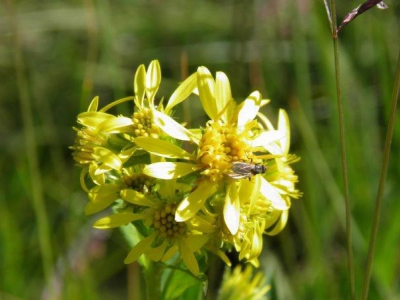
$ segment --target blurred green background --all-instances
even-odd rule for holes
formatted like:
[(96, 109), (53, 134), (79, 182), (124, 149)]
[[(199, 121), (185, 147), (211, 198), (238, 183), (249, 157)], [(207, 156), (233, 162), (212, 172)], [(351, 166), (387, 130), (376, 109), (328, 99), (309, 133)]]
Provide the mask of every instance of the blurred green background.
[[(293, 202), (288, 225), (280, 236), (266, 237), (260, 265), (274, 287), (273, 299), (350, 299), (345, 238), (345, 220), (340, 157), (340, 147), (334, 73), (332, 40), (323, 1), (300, 0), (206, 1), (126, 1), (89, 0), (79, 1), (19, 1), (5, 0), (0, 3), (0, 135), (1, 188), (0, 193), (0, 299), (136, 299), (128, 283), (139, 276), (135, 267), (124, 266), (123, 260), (129, 249), (117, 231), (102, 231), (90, 228), (96, 217), (86, 217), (83, 212), (87, 199), (79, 184), (79, 170), (74, 164), (68, 147), (73, 144), (76, 115), (86, 109), (91, 99), (99, 94), (101, 106), (121, 97), (132, 95), (132, 78), (138, 66), (159, 58), (163, 75), (162, 87), (158, 94), (168, 97), (182, 79), (202, 64), (214, 72), (223, 71), (230, 77), (234, 98), (240, 101), (256, 89), (273, 102), (263, 111), (275, 122), (279, 108), (285, 108), (291, 117), (292, 151), (303, 159), (293, 166), (300, 177), (299, 188), (305, 193), (302, 199)], [(400, 6), (398, 1), (388, 1), (389, 9), (383, 11), (373, 8), (342, 30), (339, 41), (346, 124), (350, 193), (352, 207), (356, 286), (360, 296), (380, 170), (395, 69), (400, 43)], [(370, 299), (400, 299), (400, 125), (397, 119), (370, 290)], [(360, 2), (353, 1), (336, 1), (340, 20)], [(191, 106), (182, 111), (196, 113)], [(128, 115), (133, 107), (126, 106)], [(50, 297), (50, 287), (56, 292)]]

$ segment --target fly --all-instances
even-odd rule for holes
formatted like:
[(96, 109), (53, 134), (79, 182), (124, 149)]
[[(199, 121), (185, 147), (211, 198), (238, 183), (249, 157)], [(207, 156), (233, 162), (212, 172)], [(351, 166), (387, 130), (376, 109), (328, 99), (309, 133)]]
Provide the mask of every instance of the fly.
[(233, 162), (232, 165), (231, 170), (232, 172), (228, 175), (233, 179), (239, 179), (250, 178), (255, 175), (260, 174), (262, 174), (266, 172), (267, 168), (265, 165), (259, 164), (240, 162)]

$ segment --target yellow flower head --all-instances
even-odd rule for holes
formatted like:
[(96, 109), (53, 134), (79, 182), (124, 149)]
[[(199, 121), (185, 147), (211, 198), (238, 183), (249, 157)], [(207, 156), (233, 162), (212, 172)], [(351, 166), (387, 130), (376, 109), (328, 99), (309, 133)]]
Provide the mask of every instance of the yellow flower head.
[[(291, 198), (297, 198), (301, 194), (293, 187), (297, 179), (289, 164), (298, 160), (289, 154), (290, 134), (289, 122), (286, 114), (282, 109), (279, 116), (278, 129), (274, 129), (270, 122), (259, 110), (269, 100), (263, 100), (260, 93), (256, 91), (252, 93), (239, 106), (234, 102), (231, 93), (229, 81), (224, 73), (218, 71), (215, 80), (206, 67), (199, 67), (197, 73), (197, 91), (203, 107), (210, 119), (203, 130), (180, 130), (177, 124), (170, 122), (170, 131), (180, 131), (184, 137), (180, 139), (195, 144), (195, 153), (190, 153), (170, 142), (151, 139), (141, 139), (137, 141), (140, 146), (151, 153), (169, 159), (145, 166), (144, 173), (152, 177), (166, 180), (185, 177), (192, 173), (196, 179), (194, 189), (177, 206), (176, 221), (187, 222), (211, 203), (218, 203), (211, 208), (218, 214), (221, 214), (225, 224), (219, 230), (229, 230), (221, 233), (222, 241), (233, 243), (237, 250), (241, 251), (241, 257), (255, 262), (262, 249), (262, 235), (266, 230), (268, 234), (276, 234), (284, 228), (288, 209), (290, 208)], [(225, 196), (223, 201), (214, 201), (215, 195), (221, 193)]]
[[(73, 157), (83, 169), (81, 179), (82, 186), (88, 193), (90, 200), (85, 209), (86, 214), (93, 214), (113, 205), (116, 213), (98, 220), (95, 224), (96, 228), (105, 229), (127, 225), (136, 227), (140, 236), (125, 260), (126, 264), (143, 258), (155, 261), (178, 263), (182, 261), (188, 270), (195, 275), (200, 275), (199, 258), (209, 251), (218, 255), (229, 265), (229, 260), (223, 252), (233, 248), (239, 252), (239, 258), (247, 260), (257, 267), (263, 244), (263, 234), (276, 235), (286, 226), (291, 199), (300, 197), (301, 193), (294, 187), (298, 179), (290, 165), (299, 159), (289, 153), (290, 143), (290, 128), (288, 116), (284, 110), (279, 111), (278, 124), (275, 128), (267, 117), (259, 109), (268, 103), (256, 90), (238, 105), (232, 97), (229, 80), (223, 72), (217, 72), (215, 79), (207, 68), (201, 67), (178, 86), (164, 106), (161, 100), (158, 104), (156, 95), (161, 82), (161, 69), (158, 61), (152, 61), (147, 69), (142, 65), (137, 69), (134, 80), (134, 96), (118, 99), (98, 111), (98, 98), (94, 98), (87, 111), (78, 115), (79, 128), (73, 149)], [(189, 129), (171, 117), (172, 109), (192, 94), (196, 93), (209, 120), (202, 128)], [(107, 112), (110, 108), (126, 101), (134, 101), (135, 107), (130, 117), (112, 115)]]
[(253, 269), (248, 265), (243, 269), (239, 264), (236, 268), (231, 271), (228, 269), (225, 271), (223, 280), (219, 295), (218, 296), (218, 300), (231, 300), (242, 299), (253, 300), (266, 299), (265, 296), (272, 287), (266, 283), (266, 279), (261, 272), (257, 272), (257, 273), (253, 275)]
[[(212, 219), (199, 216), (194, 218), (187, 222), (176, 222), (175, 215), (178, 199), (181, 192), (175, 193), (178, 186), (173, 182), (168, 182), (163, 184), (156, 192), (145, 195), (132, 189), (124, 189), (120, 191), (120, 197), (131, 206), (125, 206), (121, 212), (98, 220), (93, 226), (100, 229), (107, 229), (116, 227), (126, 225), (132, 222), (142, 222), (146, 229), (143, 233), (144, 237), (130, 252), (126, 258), (124, 263), (131, 263), (137, 260), (140, 256), (144, 255), (151, 260), (165, 262), (171, 259), (179, 253), (187, 267), (195, 276), (199, 275), (200, 271), (195, 254), (205, 245), (214, 229)], [(181, 184), (180, 189), (186, 190)]]

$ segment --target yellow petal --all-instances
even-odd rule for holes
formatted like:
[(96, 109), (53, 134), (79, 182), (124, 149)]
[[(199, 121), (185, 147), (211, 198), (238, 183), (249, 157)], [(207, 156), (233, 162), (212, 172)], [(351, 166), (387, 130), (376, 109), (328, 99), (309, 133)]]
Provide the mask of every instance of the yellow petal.
[(154, 106), (154, 97), (159, 87), (161, 80), (161, 70), (159, 62), (157, 60), (153, 60), (150, 64), (147, 71), (146, 78), (146, 94), (151, 106)]
[(151, 153), (164, 157), (173, 158), (177, 158), (189, 160), (195, 160), (195, 156), (187, 152), (181, 148), (173, 144), (159, 139), (143, 137), (138, 137), (134, 141), (138, 146)]
[(125, 259), (124, 262), (125, 264), (129, 264), (135, 261), (143, 254), (150, 250), (152, 244), (156, 236), (156, 233), (152, 233), (149, 237), (145, 238), (138, 243), (129, 253)]
[(256, 91), (251, 94), (248, 97), (240, 106), (241, 107), (238, 114), (238, 127), (243, 127), (247, 123), (251, 121), (256, 117), (260, 107), (261, 95), (258, 91)]
[[(229, 80), (225, 73), (221, 72), (217, 72), (216, 77), (216, 83), (215, 96), (217, 109), (218, 113), (222, 112), (225, 108), (229, 101), (232, 100), (231, 90)], [(227, 123), (229, 122), (233, 114), (233, 106), (229, 106), (224, 112), (221, 117), (224, 122)]]
[(147, 197), (143, 194), (137, 191), (130, 189), (125, 189), (120, 192), (120, 194), (121, 198), (126, 201), (130, 203), (143, 206), (154, 207), (155, 203), (149, 198)]
[(199, 67), (197, 72), (198, 74), (197, 79), (197, 83), (199, 92), (199, 96), (203, 107), (208, 116), (213, 120), (215, 120), (218, 114), (218, 111), (215, 96), (215, 84), (214, 79), (209, 71), (206, 67)]
[(98, 185), (103, 185), (105, 182), (105, 178), (106, 180), (104, 173), (100, 172), (97, 172), (98, 168), (99, 168), (96, 162), (92, 162), (89, 167), (89, 175), (91, 179), (94, 183)]
[(191, 235), (186, 238), (185, 241), (191, 252), (194, 252), (192, 253), (199, 251), (207, 242), (210, 238), (210, 235), (206, 234), (201, 234), (197, 235)]
[(95, 149), (94, 147), (93, 157), (104, 164), (112, 169), (117, 170), (119, 170), (122, 166), (122, 162), (120, 158), (115, 154), (109, 150), (105, 148), (100, 147), (96, 147)]
[(270, 153), (274, 155), (283, 155), (284, 153), (279, 143), (283, 140), (285, 139), (285, 132), (280, 130), (274, 130), (272, 131), (262, 131), (255, 139), (250, 141), (250, 145), (254, 148), (258, 147), (262, 147)]
[[(247, 214), (251, 214), (255, 205), (257, 200), (258, 200), (261, 184), (262, 176), (254, 176), (254, 179), (250, 181), (251, 180), (242, 180), (240, 184), (239, 197), (242, 201), (244, 200), (249, 203)], [(242, 204), (243, 206), (243, 201)]]
[(146, 250), (146, 254), (151, 260), (156, 261), (160, 261), (163, 256), (168, 245), (168, 241), (166, 240), (164, 240), (162, 244), (156, 247), (152, 248), (147, 251)]
[(96, 130), (97, 132), (118, 133), (127, 132), (132, 131), (132, 128), (133, 122), (131, 118), (123, 117), (113, 117), (115, 118), (111, 118), (104, 121), (100, 124), (99, 125)]
[(216, 189), (216, 185), (205, 180), (200, 182), (196, 189), (185, 198), (179, 205), (176, 212), (175, 219), (177, 222), (181, 222), (185, 221), (189, 219), (197, 213), (202, 207), (207, 199), (208, 198), (215, 193)]
[(90, 200), (85, 207), (85, 214), (90, 215), (98, 212), (106, 208), (111, 205), (114, 201), (118, 199), (117, 189), (120, 187), (116, 184), (104, 184), (106, 185), (97, 186), (90, 190), (89, 195)]
[(93, 227), (100, 229), (105, 229), (114, 228), (119, 226), (126, 225), (131, 222), (135, 220), (138, 220), (143, 218), (143, 216), (139, 214), (135, 214), (130, 212), (123, 212), (119, 213), (102, 218), (96, 221)]
[(193, 253), (190, 249), (185, 240), (180, 240), (180, 244), (181, 248), (180, 252), (183, 260), (190, 271), (196, 276), (198, 276), (200, 272), (199, 269), (198, 263)]
[(96, 97), (94, 97), (89, 106), (87, 111), (97, 111), (98, 108), (99, 98), (97, 95)]
[(222, 251), (219, 249), (212, 249), (212, 253), (213, 252), (221, 258), (226, 264), (226, 265), (230, 267), (232, 265), (230, 260), (226, 254)]
[(189, 141), (193, 141), (198, 144), (198, 138), (190, 132), (190, 131), (180, 124), (167, 115), (163, 113), (156, 110), (154, 110), (153, 113), (154, 120), (155, 124), (161, 128), (166, 134), (176, 139), (180, 140)]
[(289, 207), (286, 202), (281, 196), (278, 192), (276, 188), (270, 184), (267, 180), (260, 176), (261, 178), (261, 190), (260, 188), (261, 195), (271, 202), (271, 204), (275, 209), (280, 210), (285, 210), (289, 209)]
[(143, 169), (143, 173), (151, 177), (163, 179), (168, 180), (168, 179), (179, 178), (188, 174), (195, 170), (195, 166), (191, 164), (179, 162), (159, 162), (148, 165)]
[(123, 151), (118, 154), (118, 156), (121, 160), (122, 163), (124, 163), (131, 158), (134, 153), (134, 152), (138, 149), (134, 147)]
[(79, 114), (77, 118), (78, 123), (84, 126), (91, 128), (95, 128), (105, 120), (114, 118), (116, 117), (112, 115), (107, 113), (94, 111), (87, 111), (89, 112), (84, 112)]
[(170, 259), (177, 253), (178, 249), (177, 245), (175, 244), (173, 245), (166, 251), (164, 255), (161, 259), (162, 262), (164, 262)]
[(270, 121), (263, 113), (259, 112), (258, 112), (257, 116), (260, 120), (260, 123), (264, 125), (264, 127), (267, 127), (265, 128), (271, 131), (275, 130), (274, 127)]
[(210, 233), (215, 231), (213, 224), (212, 224), (207, 220), (199, 216), (193, 216), (187, 223), (187, 225), (190, 230), (197, 231), (205, 233)]
[(175, 106), (183, 101), (192, 94), (194, 90), (197, 86), (197, 72), (191, 75), (181, 83), (171, 96), (169, 100), (165, 109), (165, 112), (167, 115), (169, 111)]
[(280, 144), (283, 151), (286, 155), (289, 151), (290, 145), (290, 125), (288, 116), (285, 110), (281, 109), (279, 110), (278, 129), (279, 130), (285, 132), (285, 138), (280, 140)]
[(136, 97), (135, 98), (135, 102), (136, 106), (141, 107), (143, 107), (143, 103), (145, 92), (146, 76), (146, 72), (145, 67), (142, 63), (138, 68), (135, 74), (134, 83), (134, 89)]
[(226, 224), (228, 228), (232, 235), (236, 234), (239, 228), (240, 218), (240, 203), (238, 195), (237, 188), (235, 183), (232, 183), (229, 187), (227, 192), (226, 194), (224, 207), (223, 212), (225, 224)]
[(284, 210), (286, 211), (282, 211), (281, 215), (278, 221), (270, 230), (264, 232), (268, 235), (272, 236), (277, 234), (282, 231), (286, 224), (288, 219), (288, 210)]

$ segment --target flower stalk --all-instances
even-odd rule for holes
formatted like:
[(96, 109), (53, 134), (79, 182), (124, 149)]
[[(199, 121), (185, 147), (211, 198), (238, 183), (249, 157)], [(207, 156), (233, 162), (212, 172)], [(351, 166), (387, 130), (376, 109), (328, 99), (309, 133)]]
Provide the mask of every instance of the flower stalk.
[(341, 157), (343, 184), (346, 217), (346, 238), (347, 246), (348, 266), (350, 283), (351, 297), (352, 300), (356, 300), (354, 266), (353, 249), (351, 225), (351, 208), (349, 190), (349, 184), (347, 163), (346, 144), (345, 126), (342, 97), (340, 83), (340, 64), (338, 47), (337, 24), (335, 0), (331, 0), (330, 4), (331, 18), (331, 26), (333, 41), (334, 62), (335, 68), (336, 91), (337, 95), (337, 101), (339, 121), (341, 148)]
[(391, 102), (392, 103), (390, 113), (389, 121), (386, 135), (384, 153), (378, 189), (374, 211), (374, 216), (372, 228), (370, 237), (366, 269), (364, 277), (362, 296), (361, 299), (364, 300), (368, 299), (369, 286), (370, 280), (375, 249), (376, 240), (379, 226), (382, 203), (385, 186), (386, 178), (389, 162), (391, 145), (394, 129), (397, 105), (398, 100), (399, 96), (400, 86), (400, 50), (399, 52), (398, 61), (395, 75), (393, 92)]

